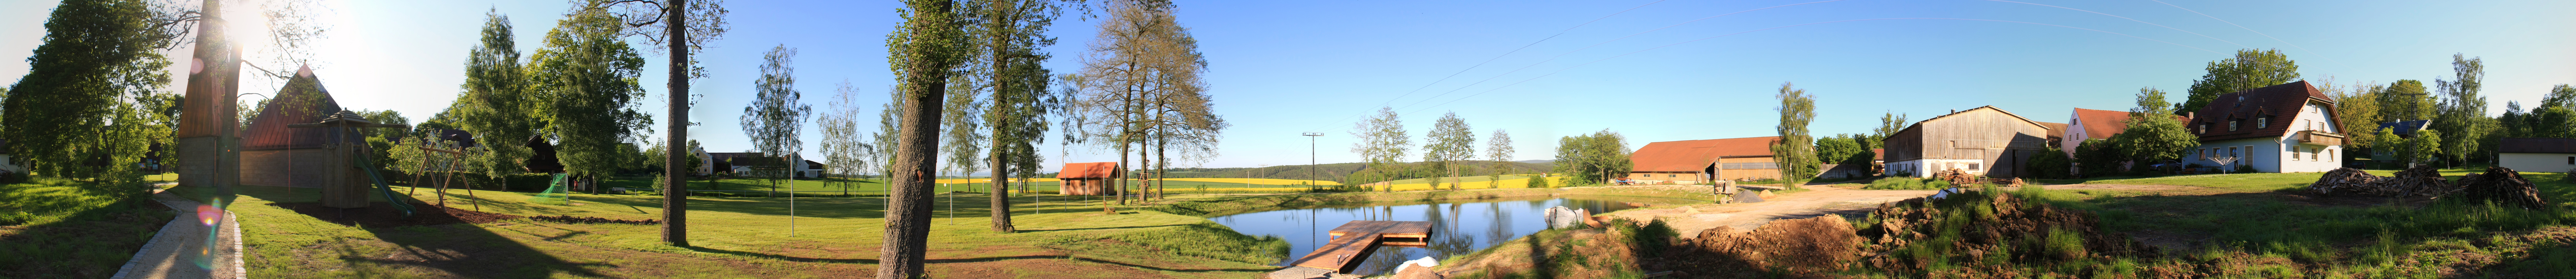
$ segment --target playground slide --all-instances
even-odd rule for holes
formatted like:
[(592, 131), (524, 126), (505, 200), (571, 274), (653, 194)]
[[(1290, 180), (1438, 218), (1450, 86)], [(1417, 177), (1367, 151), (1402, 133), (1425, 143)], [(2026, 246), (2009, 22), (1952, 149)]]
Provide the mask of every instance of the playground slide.
[(350, 156), (355, 166), (359, 168), (370, 177), (373, 184), (382, 194), (384, 199), (394, 207), (402, 211), (404, 217), (409, 217), (415, 215), (415, 208), (406, 201), (408, 196), (402, 195), (398, 195), (382, 177), (377, 173), (373, 163), (364, 156)]

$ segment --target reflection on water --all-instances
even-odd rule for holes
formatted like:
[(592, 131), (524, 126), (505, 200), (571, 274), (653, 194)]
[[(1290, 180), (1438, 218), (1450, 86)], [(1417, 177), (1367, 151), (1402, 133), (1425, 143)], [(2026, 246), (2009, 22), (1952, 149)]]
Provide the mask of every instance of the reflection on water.
[[(1366, 204), (1289, 209), (1222, 216), (1210, 219), (1248, 235), (1272, 235), (1287, 239), (1292, 244), (1290, 262), (1311, 252), (1329, 238), (1325, 231), (1350, 221), (1363, 220), (1408, 221), (1432, 221), (1432, 233), (1425, 247), (1383, 247), (1371, 253), (1361, 266), (1353, 270), (1353, 274), (1376, 274), (1390, 271), (1404, 261), (1426, 257), (1445, 259), (1452, 255), (1462, 255), (1544, 229), (1544, 209), (1556, 206), (1587, 209), (1599, 213), (1635, 208), (1630, 203), (1658, 205), (1700, 203), (1704, 201), (1678, 199), (1567, 195), (1555, 197), (1537, 197), (1450, 201), (1446, 203), (1400, 203)], [(1285, 266), (1288, 262), (1284, 261), (1273, 265)]]

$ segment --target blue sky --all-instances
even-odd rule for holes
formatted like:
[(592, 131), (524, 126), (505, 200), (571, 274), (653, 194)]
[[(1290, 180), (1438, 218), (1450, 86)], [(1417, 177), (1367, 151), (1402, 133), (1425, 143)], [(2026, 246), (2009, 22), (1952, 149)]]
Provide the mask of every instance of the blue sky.
[[(1347, 128), (1380, 106), (1396, 106), (1418, 138), (1441, 113), (1455, 111), (1482, 134), (1501, 128), (1515, 135), (1518, 160), (1551, 158), (1555, 138), (1606, 129), (1627, 135), (1632, 148), (1647, 142), (1774, 135), (1776, 90), (1785, 81), (1818, 96), (1818, 118), (1809, 129), (1818, 134), (1865, 133), (1883, 112), (1906, 113), (1917, 119), (1989, 104), (2041, 121), (2064, 122), (2071, 108), (2125, 110), (2141, 86), (2183, 91), (2206, 64), (2242, 48), (2278, 48), (2300, 63), (2302, 75), (2315, 82), (2330, 77), (2337, 83), (2447, 78), (2452, 53), (2486, 58), (2492, 113), (2501, 113), (2504, 101), (2533, 101), (2554, 84), (2576, 83), (2575, 29), (2564, 1), (2234, 1), (2162, 0), (2113, 1), (1846, 0), (1746, 11), (1816, 1), (1181, 1), (1177, 15), (1201, 42), (1217, 108), (1234, 126), (1225, 132), (1221, 156), (1196, 165), (1211, 167), (1305, 164), (1308, 139), (1298, 132), (1329, 132), (1318, 139), (1323, 163), (1355, 161)], [(328, 1), (332, 38), (322, 46), (317, 72), (345, 107), (399, 111), (420, 120), (446, 107), (461, 82), (461, 63), (488, 8), (512, 16), (523, 52), (531, 51), (568, 5), (549, 1)], [(894, 1), (732, 1), (731, 32), (701, 58), (714, 76), (694, 82), (695, 93), (708, 96), (693, 112), (693, 136), (717, 152), (749, 149), (735, 123), (750, 91), (760, 53), (777, 44), (800, 49), (796, 85), (819, 110), (843, 79), (859, 89), (870, 113), (893, 82), (884, 62), (883, 37), (896, 23)], [(23, 57), (41, 42), (43, 19), (55, 0), (0, 1), (0, 57)], [(1096, 26), (1070, 13), (1050, 33), (1062, 39), (1049, 66), (1060, 72), (1073, 71)], [(1050, 163), (1117, 160), (1112, 152), (1090, 147), (1059, 148), (1049, 143)], [(664, 94), (659, 55), (642, 79), (651, 94)], [(26, 65), (0, 65), (0, 76), (23, 76)], [(267, 81), (249, 81), (249, 92)], [(260, 1), (234, 1), (237, 8)]]

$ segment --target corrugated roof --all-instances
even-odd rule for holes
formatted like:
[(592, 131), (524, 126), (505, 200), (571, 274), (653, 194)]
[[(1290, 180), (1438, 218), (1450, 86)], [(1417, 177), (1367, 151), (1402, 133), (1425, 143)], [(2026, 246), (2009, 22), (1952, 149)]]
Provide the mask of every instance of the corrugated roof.
[(329, 143), (332, 135), (341, 135), (345, 141), (364, 142), (354, 133), (343, 133), (342, 129), (312, 128), (287, 128), (289, 124), (317, 123), (325, 117), (343, 110), (310, 71), (300, 71), (260, 110), (258, 115), (250, 119), (246, 129), (241, 132), (242, 146), (245, 150), (262, 150), (316, 148)]
[(1768, 147), (1779, 140), (1778, 136), (1765, 137), (1672, 141), (1649, 143), (1630, 155), (1633, 165), (1633, 171), (1666, 171), (1671, 172), (1700, 171), (1721, 156), (1769, 156), (1774, 155)]
[(1089, 163), (1066, 163), (1056, 178), (1063, 179), (1086, 178), (1117, 178), (1119, 173), (1116, 162), (1093, 162)]
[[(2267, 115), (2274, 116), (2295, 116), (2302, 112), (2311, 100), (2326, 104), (2323, 113), (2337, 123), (2341, 122), (2333, 107), (2332, 99), (2316, 89), (2305, 80), (2220, 95), (2194, 115), (2199, 118), (2186, 123), (2187, 127), (2192, 127), (2197, 130), (2197, 125), (2210, 125), (2205, 134), (2199, 134), (2203, 142), (2210, 141), (2249, 138), (2279, 137), (2289, 134), (2295, 125), (2285, 122), (2258, 128), (2254, 127), (2253, 119)], [(2228, 132), (2225, 126), (2227, 120), (2240, 120), (2240, 130)]]
[(2498, 142), (2498, 153), (2576, 153), (2576, 138), (2501, 138)]

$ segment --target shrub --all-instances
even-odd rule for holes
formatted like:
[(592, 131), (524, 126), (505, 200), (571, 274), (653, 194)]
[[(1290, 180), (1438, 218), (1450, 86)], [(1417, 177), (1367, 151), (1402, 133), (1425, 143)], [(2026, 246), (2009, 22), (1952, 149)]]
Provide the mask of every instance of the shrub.
[(1883, 190), (1914, 190), (1937, 189), (1948, 188), (1952, 186), (1949, 182), (1938, 179), (1921, 179), (1905, 177), (1891, 177), (1877, 180), (1870, 183), (1862, 189)]

